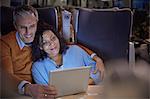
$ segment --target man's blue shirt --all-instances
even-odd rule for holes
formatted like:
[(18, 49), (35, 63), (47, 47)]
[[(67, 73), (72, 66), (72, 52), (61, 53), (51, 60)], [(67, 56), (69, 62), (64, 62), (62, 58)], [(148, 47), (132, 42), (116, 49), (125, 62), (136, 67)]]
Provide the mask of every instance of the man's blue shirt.
[(18, 32), (16, 32), (16, 36), (17, 42), (21, 50), (22, 48), (23, 50), (24, 45), (25, 47), (26, 45), (21, 39)]

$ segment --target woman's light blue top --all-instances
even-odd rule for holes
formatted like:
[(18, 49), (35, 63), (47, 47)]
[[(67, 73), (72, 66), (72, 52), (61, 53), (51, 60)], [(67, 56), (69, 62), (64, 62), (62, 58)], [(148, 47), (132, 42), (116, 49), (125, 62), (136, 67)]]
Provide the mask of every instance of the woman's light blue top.
[(75, 45), (71, 45), (67, 50), (65, 54), (63, 54), (63, 65), (60, 66), (60, 68), (56, 68), (56, 66), (57, 66), (55, 62), (49, 58), (48, 57), (43, 60), (40, 60), (33, 63), (32, 70), (32, 74), (34, 79), (36, 83), (41, 84), (45, 84), (47, 85), (49, 81), (49, 71), (51, 70), (62, 69), (78, 67), (85, 66), (92, 66), (90, 76), (94, 81), (97, 85), (100, 81), (100, 79), (99, 72), (98, 72), (95, 74), (93, 74), (93, 70), (96, 69), (96, 64), (89, 55), (88, 53), (87, 53), (81, 48)]

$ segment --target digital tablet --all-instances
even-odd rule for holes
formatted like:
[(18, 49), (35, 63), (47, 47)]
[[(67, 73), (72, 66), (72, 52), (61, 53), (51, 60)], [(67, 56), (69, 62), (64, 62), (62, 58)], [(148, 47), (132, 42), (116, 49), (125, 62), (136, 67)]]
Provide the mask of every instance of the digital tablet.
[(49, 83), (50, 85), (54, 85), (56, 88), (58, 92), (58, 93), (57, 97), (67, 95), (75, 94), (83, 92), (87, 92), (86, 91), (88, 87), (88, 83), (90, 75), (90, 68), (92, 67), (88, 66), (81, 66), (83, 67), (79, 67), (67, 69), (54, 70), (49, 72)]

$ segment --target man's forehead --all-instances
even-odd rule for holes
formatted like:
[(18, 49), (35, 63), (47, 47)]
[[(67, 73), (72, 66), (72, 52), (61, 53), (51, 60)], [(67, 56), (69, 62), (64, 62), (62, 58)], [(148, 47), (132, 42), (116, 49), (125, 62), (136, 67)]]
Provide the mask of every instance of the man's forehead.
[(30, 25), (37, 24), (37, 21), (34, 17), (30, 16), (28, 16), (24, 17), (26, 16), (17, 18), (16, 22), (18, 26), (19, 25)]
[(35, 21), (35, 22), (38, 21), (37, 19), (34, 15), (30, 14), (26, 14), (24, 15), (23, 15), (19, 16), (21, 15), (16, 16), (16, 22), (19, 23), (21, 22), (22, 23), (30, 22)]
[(34, 22), (32, 23), (20, 24), (16, 24), (19, 26), (29, 27), (37, 24), (37, 22)]
[(20, 11), (20, 13), (15, 16), (17, 17), (24, 17), (31, 16), (37, 18), (35, 14), (30, 12), (26, 12), (28, 11), (24, 12), (21, 13)]
[(16, 22), (17, 27), (18, 26), (27, 27), (31, 27), (35, 25), (36, 26), (37, 25), (37, 21), (32, 21), (34, 22)]

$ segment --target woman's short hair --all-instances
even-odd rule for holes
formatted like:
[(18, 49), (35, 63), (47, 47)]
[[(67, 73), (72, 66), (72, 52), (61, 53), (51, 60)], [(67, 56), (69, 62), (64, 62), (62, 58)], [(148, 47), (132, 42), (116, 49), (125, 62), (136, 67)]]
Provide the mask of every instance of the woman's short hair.
[(68, 48), (67, 44), (66, 46), (66, 42), (65, 39), (60, 35), (61, 34), (55, 31), (53, 31), (55, 30), (51, 28), (50, 25), (46, 24), (48, 23), (43, 23), (39, 25), (38, 26), (37, 31), (33, 42), (32, 45), (32, 58), (34, 62), (39, 60), (43, 60), (44, 58), (48, 57), (46, 53), (42, 50), (40, 48), (42, 45), (43, 40), (43, 36), (42, 36), (44, 32), (48, 30), (49, 32), (49, 30), (53, 32), (55, 36), (59, 39), (60, 47), (60, 51), (59, 52), (60, 54), (64, 54)]
[(18, 16), (19, 17), (25, 17), (27, 15), (31, 15), (37, 19), (38, 22), (38, 13), (36, 9), (34, 7), (26, 5), (24, 5), (22, 6), (16, 7), (14, 11), (13, 12), (13, 21), (16, 22)]

